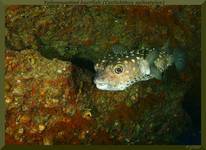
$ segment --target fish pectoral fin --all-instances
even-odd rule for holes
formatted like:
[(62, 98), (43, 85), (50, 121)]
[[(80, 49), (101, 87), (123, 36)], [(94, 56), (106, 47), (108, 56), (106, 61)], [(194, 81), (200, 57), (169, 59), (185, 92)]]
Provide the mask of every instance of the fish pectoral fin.
[(151, 75), (155, 78), (159, 80), (162, 80), (162, 72), (158, 70), (158, 69), (153, 63), (153, 66), (152, 64), (150, 68), (151, 70)]
[(156, 59), (157, 59), (159, 54), (157, 50), (150, 52), (146, 58), (146, 59), (149, 64), (153, 64)]
[(175, 49), (173, 55), (173, 60), (177, 70), (180, 71), (182, 71), (186, 65), (186, 54), (183, 50), (177, 49)]

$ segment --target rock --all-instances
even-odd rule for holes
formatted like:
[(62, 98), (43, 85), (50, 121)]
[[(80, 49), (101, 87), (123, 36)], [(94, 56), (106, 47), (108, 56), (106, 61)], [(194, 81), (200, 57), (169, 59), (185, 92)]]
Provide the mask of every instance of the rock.
[(25, 124), (23, 123), (28, 123), (31, 119), (29, 115), (22, 115), (20, 118), (20, 123)]
[(39, 124), (39, 126), (38, 127), (40, 132), (41, 132), (46, 128), (44, 124)]

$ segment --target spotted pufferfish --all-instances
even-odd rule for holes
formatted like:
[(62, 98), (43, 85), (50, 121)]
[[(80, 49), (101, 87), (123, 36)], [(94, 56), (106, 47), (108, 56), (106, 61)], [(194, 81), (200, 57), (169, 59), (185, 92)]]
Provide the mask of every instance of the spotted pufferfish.
[(163, 72), (170, 66), (174, 64), (179, 71), (184, 67), (185, 63), (185, 56), (182, 50), (176, 49), (171, 52), (167, 46), (163, 46), (163, 47), (158, 49), (156, 48), (147, 48), (143, 47), (137, 50), (128, 51), (124, 53), (114, 54), (110, 54), (105, 56), (96, 63), (95, 66), (96, 75), (94, 79), (94, 83), (95, 83), (97, 88), (101, 90), (116, 91), (120, 91), (124, 90), (128, 87), (137, 82), (141, 81), (145, 81), (154, 78), (161, 80)]

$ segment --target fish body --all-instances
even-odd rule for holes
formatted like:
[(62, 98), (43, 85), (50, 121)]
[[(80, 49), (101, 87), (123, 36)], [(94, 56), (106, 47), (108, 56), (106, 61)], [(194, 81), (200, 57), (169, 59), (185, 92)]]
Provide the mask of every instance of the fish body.
[(176, 50), (172, 53), (168, 51), (168, 49), (164, 47), (159, 49), (153, 48), (146, 48), (142, 47), (142, 48), (119, 54), (110, 54), (104, 57), (97, 62), (95, 66), (96, 75), (94, 81), (98, 89), (112, 91), (119, 91), (124, 90), (131, 85), (137, 82), (144, 81), (154, 78), (161, 79), (163, 73), (167, 68), (173, 64), (177, 65), (176, 68), (181, 68), (184, 64), (184, 59), (181, 54), (180, 51)]

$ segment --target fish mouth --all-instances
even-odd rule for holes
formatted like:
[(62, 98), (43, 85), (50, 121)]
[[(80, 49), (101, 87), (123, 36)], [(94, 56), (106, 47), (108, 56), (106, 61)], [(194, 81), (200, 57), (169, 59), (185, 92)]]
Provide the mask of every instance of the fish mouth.
[(96, 84), (96, 87), (101, 90), (109, 90), (107, 85), (105, 84), (103, 84), (99, 85), (101, 84)]
[(97, 88), (101, 90), (110, 91), (121, 91), (125, 89), (127, 87), (122, 86), (124, 87), (120, 86), (122, 87), (118, 86), (113, 86), (101, 80), (99, 80), (95, 79), (94, 82), (95, 83)]
[(95, 79), (95, 84), (101, 86), (105, 86), (106, 84), (107, 83), (100, 82), (96, 80)]
[(109, 89), (108, 88), (108, 84), (104, 82), (97, 79), (94, 79), (94, 83), (95, 83), (97, 88), (103, 90)]
[(103, 80), (99, 78), (96, 77), (94, 80), (94, 84), (95, 83), (97, 88), (101, 90), (110, 90), (112, 86)]

